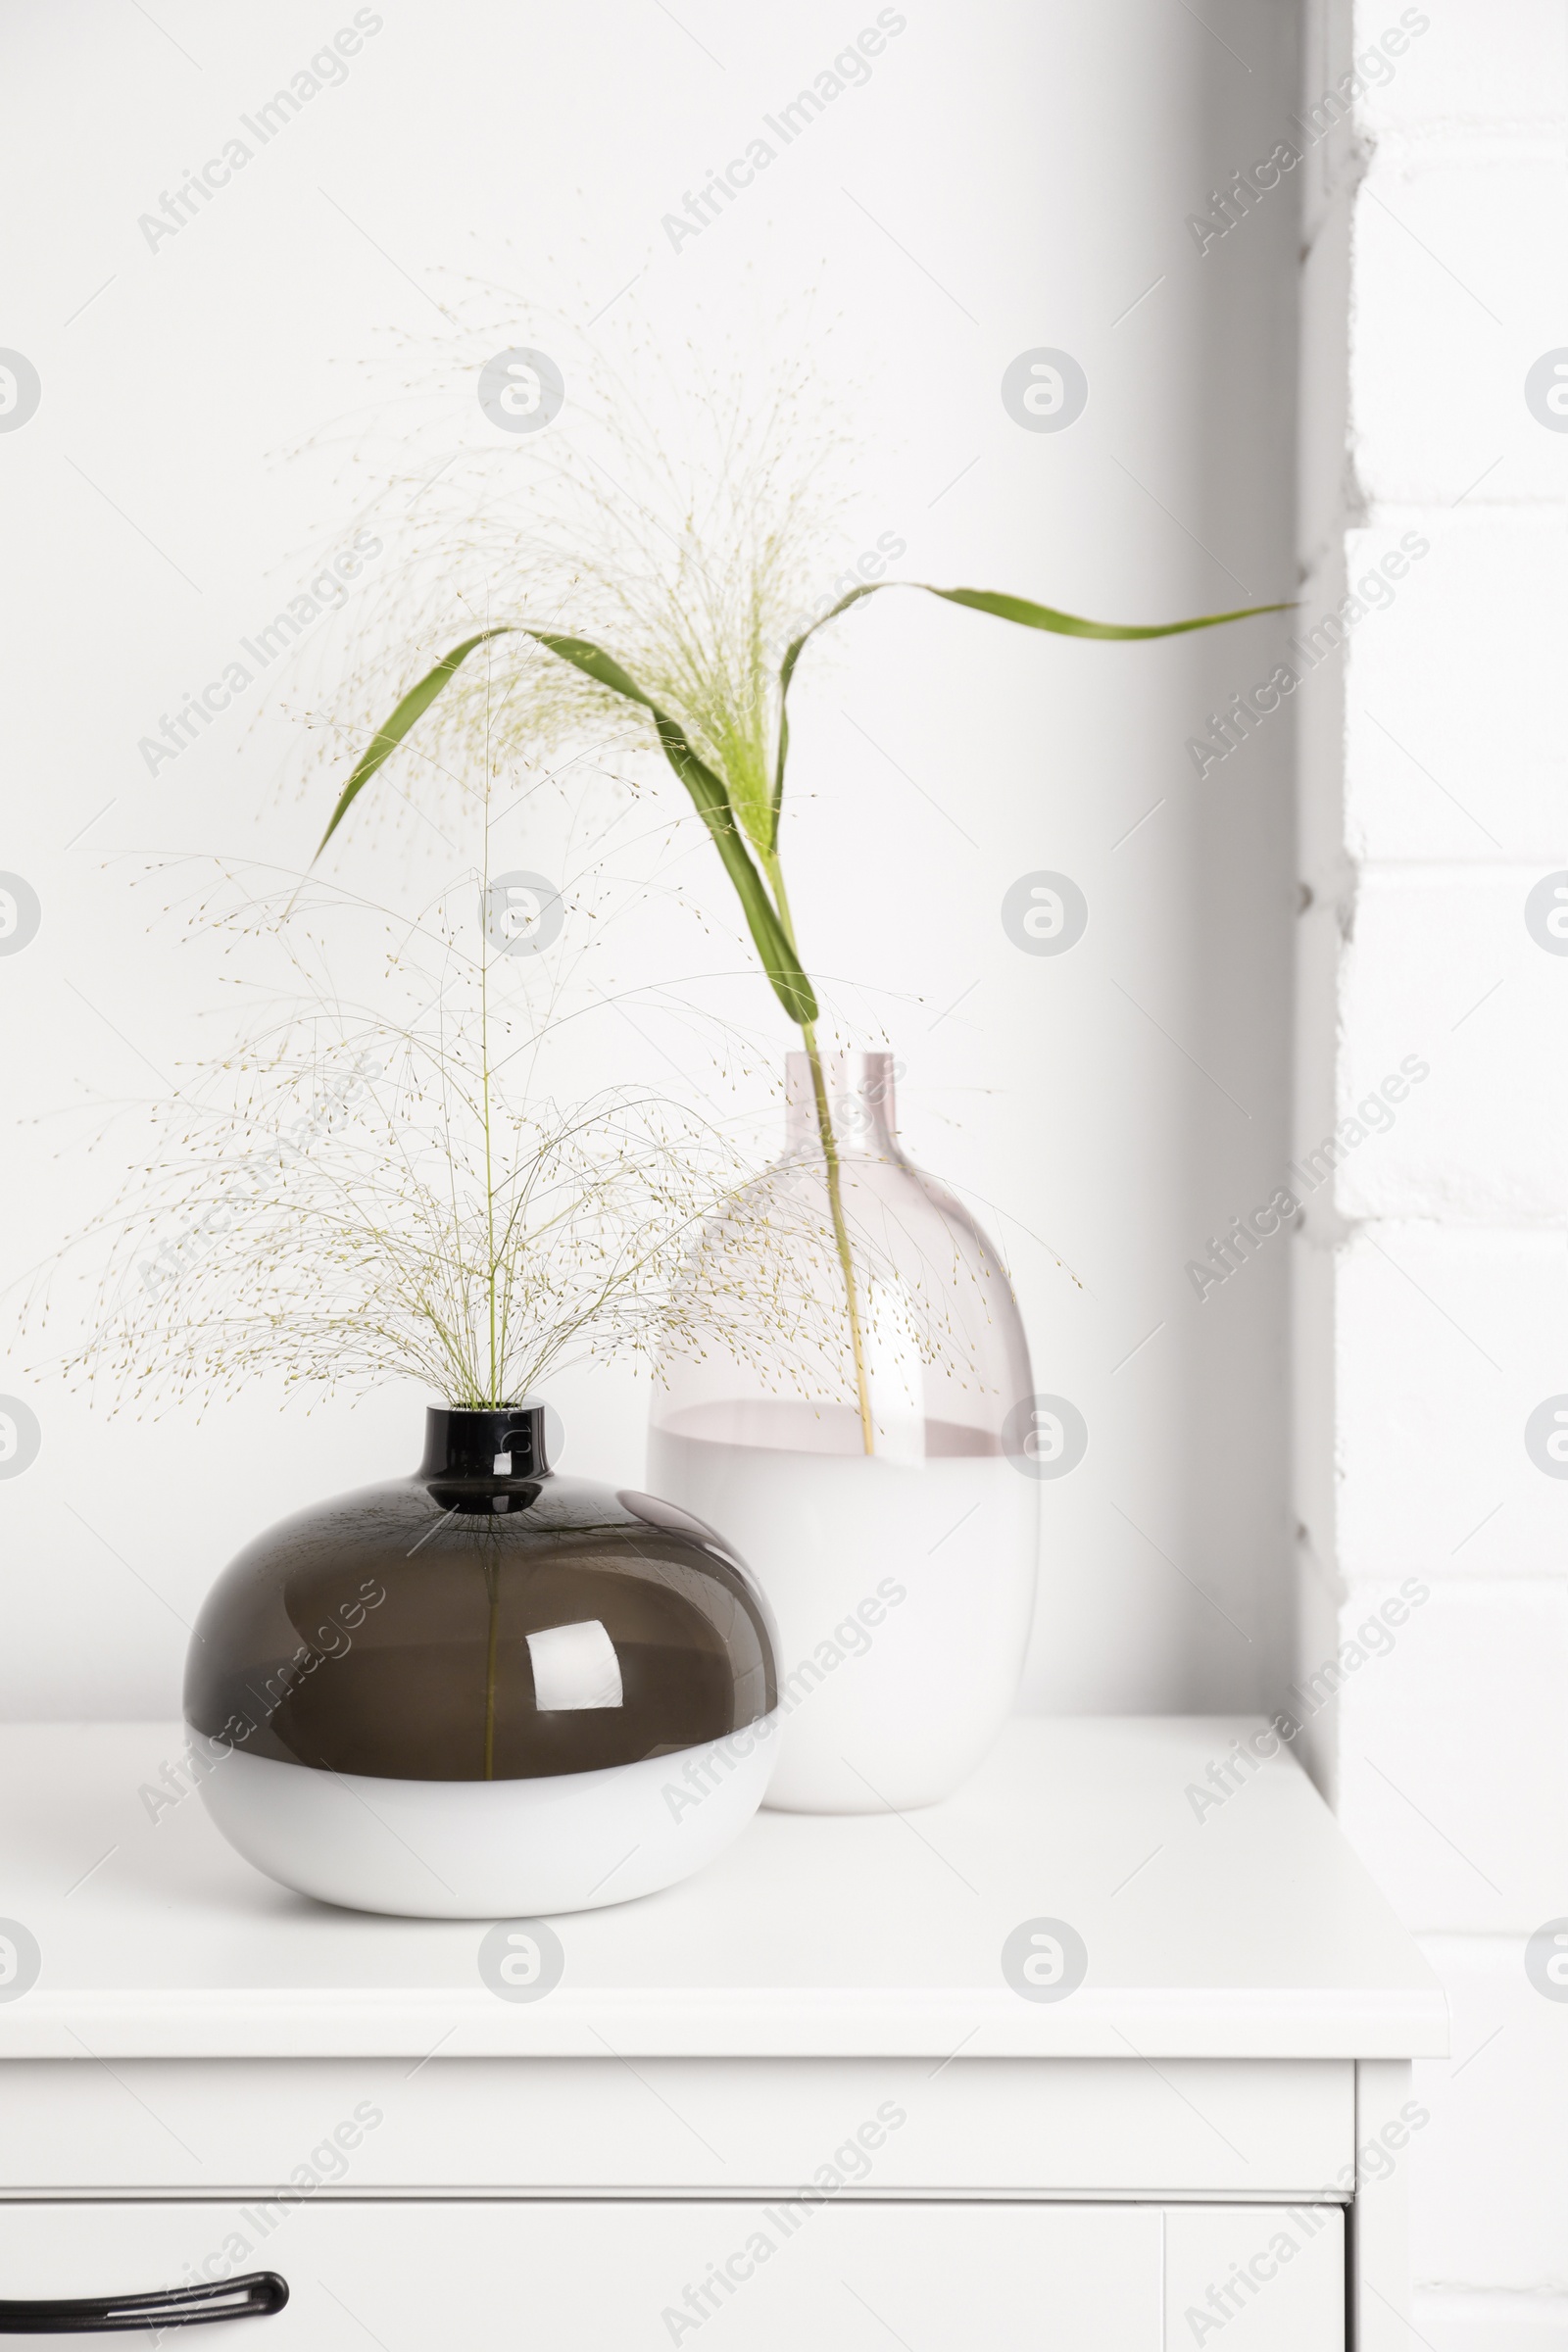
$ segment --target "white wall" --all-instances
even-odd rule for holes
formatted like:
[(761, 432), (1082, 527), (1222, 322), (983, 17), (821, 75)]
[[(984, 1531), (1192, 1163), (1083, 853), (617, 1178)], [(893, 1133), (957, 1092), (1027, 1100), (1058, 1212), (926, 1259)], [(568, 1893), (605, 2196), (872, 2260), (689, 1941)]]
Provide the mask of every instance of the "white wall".
[[(1453, 2058), (1416, 2070), (1433, 2124), (1412, 2145), (1418, 2336), (1438, 2352), (1537, 2352), (1568, 2344), (1568, 2249), (1561, 2112), (1568, 2089), (1568, 2010), (1531, 1985), (1525, 1938), (1568, 1910), (1564, 1733), (1568, 1723), (1567, 1488), (1531, 1459), (1524, 1434), (1533, 1409), (1567, 1389), (1562, 1045), (1568, 964), (1526, 928), (1529, 892), (1568, 860), (1559, 682), (1567, 597), (1568, 441), (1526, 408), (1526, 371), (1563, 343), (1565, 24), (1557, 5), (1433, 0), (1418, 37), (1314, 159), (1305, 270), (1302, 541), (1316, 612), (1411, 531), (1430, 547), (1302, 700), (1302, 869), (1316, 897), (1302, 927), (1298, 1140), (1313, 1145), (1409, 1054), (1431, 1064), (1388, 1132), (1356, 1145), (1314, 1203), (1298, 1255), (1301, 1673), (1339, 1657), (1345, 1692), (1312, 1721), (1313, 1750), (1348, 1832), (1427, 1950), (1451, 1999)], [(1310, 100), (1401, 19), (1392, 6), (1332, 9), (1305, 62)], [(1383, 1656), (1339, 1650), (1408, 1577), (1425, 1596)]]
[[(814, 297), (865, 457), (867, 531), (902, 535), (911, 575), (1009, 587), (1105, 618), (1157, 618), (1291, 595), (1296, 185), (1204, 255), (1185, 224), (1220, 177), (1274, 147), (1298, 89), (1292, 13), (1277, 5), (912, 0), (865, 86), (849, 90), (702, 236), (672, 251), (661, 219), (877, 16), (845, 0), (765, 11), (722, 0), (561, 10), (389, 0), (341, 86), (325, 89), (175, 236), (150, 248), (137, 220), (352, 18), (347, 1), (286, 0), (263, 12), (66, 1), (9, 15), (2, 32), (6, 156), (26, 204), (0, 336), (40, 370), (39, 413), (0, 443), (8, 697), (3, 854), (43, 903), (37, 939), (0, 965), (6, 1273), (19, 1277), (112, 1192), (124, 1133), (86, 1155), (99, 1105), (158, 1091), (213, 1036), (228, 963), (158, 914), (187, 881), (131, 882), (152, 853), (302, 859), (323, 813), (274, 790), (293, 743), (284, 708), (258, 703), (149, 778), (137, 739), (294, 589), (359, 496), (338, 459), (358, 429), (407, 413), (406, 381), (446, 336), (430, 272), (477, 270), (582, 326), (621, 290), (668, 348), (729, 336), (760, 368)], [(1089, 1418), (1089, 1458), (1046, 1497), (1043, 1598), (1029, 1702), (1072, 1708), (1243, 1707), (1267, 1697), (1287, 1613), (1283, 1245), (1200, 1305), (1182, 1270), (1209, 1235), (1273, 1192), (1287, 1154), (1293, 752), (1283, 717), (1200, 784), (1185, 747), (1222, 696), (1268, 675), (1278, 624), (1143, 649), (1060, 644), (886, 598), (800, 697), (790, 858), (808, 952), (862, 1038), (883, 1022), (909, 1069), (903, 1105), (911, 1150), (986, 1201), (1016, 1265), (1040, 1390), (1069, 1395)], [(0, 1707), (13, 1716), (172, 1712), (188, 1617), (219, 1567), (265, 1520), (413, 1459), (417, 1393), (306, 1412), (264, 1387), (206, 1418), (109, 1419), (16, 1346), (0, 1379), (41, 1421), (37, 1462), (0, 1487)], [(564, 1383), (572, 1466), (638, 1478), (644, 1397), (631, 1378)], [(1007, 885), (1038, 868), (1069, 872), (1090, 900), (1088, 935), (1060, 959), (1024, 957), (1000, 925)], [(1088, 412), (1060, 435), (1023, 431), (1002, 406), (1003, 369), (1035, 346), (1066, 347), (1089, 374)], [(421, 419), (469, 445), (482, 430), (466, 350)], [(727, 886), (694, 862), (686, 886), (714, 922), (710, 973), (735, 961)], [(599, 1078), (638, 1049), (607, 1021), (588, 1055)], [(787, 1047), (760, 981), (743, 1016)], [(698, 954), (692, 925), (661, 948), (674, 975)]]

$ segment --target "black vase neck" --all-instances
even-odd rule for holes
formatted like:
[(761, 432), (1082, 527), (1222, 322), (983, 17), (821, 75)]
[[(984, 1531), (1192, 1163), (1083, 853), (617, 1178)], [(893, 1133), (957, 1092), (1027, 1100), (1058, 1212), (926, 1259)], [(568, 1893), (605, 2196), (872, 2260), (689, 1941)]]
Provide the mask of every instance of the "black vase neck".
[(424, 1451), (417, 1474), (424, 1479), (453, 1479), (538, 1478), (551, 1470), (546, 1451), (545, 1409), (541, 1404), (527, 1404), (494, 1409), (426, 1408)]

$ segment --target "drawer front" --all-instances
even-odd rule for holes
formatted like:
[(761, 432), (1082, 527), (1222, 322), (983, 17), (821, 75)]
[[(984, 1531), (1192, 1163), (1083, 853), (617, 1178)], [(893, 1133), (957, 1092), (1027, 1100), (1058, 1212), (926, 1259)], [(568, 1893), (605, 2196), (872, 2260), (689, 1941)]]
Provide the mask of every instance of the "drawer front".
[[(436, 2344), (548, 2346), (551, 2352), (657, 2352), (700, 2341), (704, 2352), (971, 2352), (976, 2343), (1065, 2352), (1172, 2352), (1224, 2339), (1223, 2352), (1344, 2352), (1344, 2216), (1340, 2207), (886, 2201), (481, 2199), (204, 2202), (22, 2202), (0, 2205), (0, 2298), (113, 2296), (273, 2271), (289, 2283), (285, 2309), (239, 2324), (241, 2352), (340, 2352), (354, 2344), (421, 2352)], [(221, 2352), (228, 2334), (209, 2332), (184, 2341)], [(40, 2347), (54, 2336), (13, 2336)]]
[(868, 2193), (1042, 2194), (1089, 2199), (1200, 2197), (1210, 2203), (1320, 2193), (1324, 2183), (1354, 2179), (1355, 2084), (1348, 2063), (1215, 2061), (1054, 2060), (742, 2059), (669, 2060), (637, 2056), (636, 2061), (554, 2059), (136, 2061), (104, 2066), (13, 2060), (0, 2065), (0, 2194), (150, 2194), (226, 2200), (251, 2182), (294, 2178), (303, 2157), (322, 2187), (348, 2195), (446, 2193), (755, 2194), (759, 2202), (833, 2158), (846, 2184)]

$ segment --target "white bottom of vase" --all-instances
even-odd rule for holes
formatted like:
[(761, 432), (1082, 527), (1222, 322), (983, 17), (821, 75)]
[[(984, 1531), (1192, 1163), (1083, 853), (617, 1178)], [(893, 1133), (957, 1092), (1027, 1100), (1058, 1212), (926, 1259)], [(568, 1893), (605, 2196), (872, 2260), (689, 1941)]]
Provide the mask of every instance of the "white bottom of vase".
[(741, 1833), (760, 1805), (777, 1751), (773, 1718), (705, 1746), (597, 1771), (524, 1780), (434, 1782), (344, 1775), (231, 1750), (208, 1765), (198, 1783), (206, 1807), (225, 1838), (256, 1869), (287, 1887), (344, 1908), (419, 1918), (523, 1918), (601, 1907), (654, 1892), (702, 1869)]
[(940, 1802), (961, 1785), (988, 1751), (1013, 1706), (1029, 1640), (1037, 1573), (1039, 1485), (1003, 1455), (916, 1459), (808, 1453), (785, 1445), (731, 1444), (711, 1435), (698, 1407), (676, 1428), (655, 1425), (649, 1436), (649, 1489), (698, 1515), (734, 1544), (763, 1588), (777, 1621), (782, 1751), (765, 1799), (769, 1809), (827, 1814), (907, 1810)]

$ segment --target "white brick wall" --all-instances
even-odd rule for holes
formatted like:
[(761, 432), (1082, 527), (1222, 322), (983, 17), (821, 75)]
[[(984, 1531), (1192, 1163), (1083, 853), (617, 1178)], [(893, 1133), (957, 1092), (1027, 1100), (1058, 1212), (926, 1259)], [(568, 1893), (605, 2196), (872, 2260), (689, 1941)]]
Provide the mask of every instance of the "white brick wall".
[[(1360, 860), (1459, 860), (1501, 858), (1561, 864), (1568, 850), (1568, 751), (1551, 698), (1542, 687), (1560, 669), (1568, 623), (1568, 520), (1560, 504), (1485, 504), (1486, 481), (1464, 506), (1400, 508), (1385, 523), (1349, 533), (1349, 570), (1413, 527), (1430, 542), (1430, 551), (1399, 585), (1396, 601), (1355, 632), (1348, 662), (1346, 745), (1347, 845)], [(1568, 446), (1525, 417), (1542, 442), (1552, 441), (1560, 488)], [(1526, 416), (1517, 380), (1508, 388), (1510, 404)], [(1503, 446), (1500, 432), (1475, 470)]]
[(1368, 1218), (1333, 1253), (1338, 1509), (1337, 1566), (1346, 1578), (1399, 1576), (1411, 1570), (1498, 1580), (1562, 1574), (1568, 1483), (1544, 1475), (1526, 1453), (1524, 1431), (1529, 1413), (1543, 1398), (1568, 1389), (1568, 1269), (1561, 1233), (1480, 1230)]
[[(1561, 1913), (1568, 1832), (1568, 1777), (1559, 1768), (1563, 1724), (1568, 1715), (1568, 1593), (1561, 1579), (1442, 1579), (1435, 1575), (1412, 1581), (1409, 1590), (1431, 1593), (1392, 1639), (1393, 1648), (1353, 1665), (1341, 1692), (1339, 1730), (1339, 1811), (1349, 1837), (1375, 1862), (1383, 1887), (1414, 1930), (1441, 1935), (1453, 1930), (1522, 1939), (1544, 1920)], [(1354, 1581), (1340, 1618), (1341, 1642), (1351, 1642), (1393, 1586)], [(1568, 2022), (1526, 1985), (1517, 1956), (1511, 1964), (1568, 2069)], [(1465, 2055), (1456, 2024), (1455, 2056)]]
[(1568, 1191), (1568, 1090), (1559, 1082), (1568, 1018), (1568, 957), (1543, 951), (1524, 928), (1523, 902), (1542, 870), (1495, 863), (1479, 868), (1454, 864), (1362, 867), (1356, 894), (1353, 932), (1340, 970), (1339, 1117), (1346, 1117), (1411, 1054), (1430, 1063), (1430, 1074), (1394, 1112), (1394, 1129), (1357, 1146), (1337, 1174), (1337, 1205), (1346, 1216), (1429, 1216), (1446, 1225), (1559, 1227)]
[[(1416, 2090), (1432, 2111), (1432, 2125), (1412, 2142), (1415, 2267), (1433, 2311), (1457, 2326), (1471, 2300), (1476, 2352), (1536, 2352), (1535, 2338), (1482, 2330), (1488, 2317), (1521, 2323), (1533, 2307), (1538, 2324), (1554, 2323), (1562, 2334), (1543, 2340), (1568, 2343), (1568, 2280), (1564, 2261), (1563, 2215), (1568, 2206), (1568, 2144), (1560, 2125), (1568, 2104), (1568, 2036), (1562, 2030), (1563, 2011), (1541, 2000), (1525, 1979), (1522, 1938), (1455, 1936), (1423, 1938), (1423, 1948), (1447, 1988), (1453, 2032), (1453, 2058), (1416, 2067)], [(1418, 2311), (1417, 2326), (1444, 2352), (1449, 2339), (1433, 2333)], [(1471, 2337), (1452, 2339), (1471, 2352)]]
[[(1568, 635), (1568, 438), (1539, 424), (1524, 403), (1524, 374), (1544, 351), (1568, 344), (1568, 13), (1558, 0), (1426, 0), (1427, 25), (1312, 157), (1304, 181), (1301, 597), (1314, 619), (1412, 532), (1427, 550), (1298, 693), (1301, 873), (1311, 895), (1299, 927), (1298, 1143), (1308, 1152), (1413, 1056), (1429, 1069), (1386, 1117), (1374, 1107), (1309, 1201), (1296, 1249), (1299, 1676), (1337, 1659), (1339, 1697), (1312, 1713), (1304, 1745), (1355, 1841), (1449, 1987), (1454, 2056), (1419, 2070), (1434, 2120), (1414, 2155), (1417, 2331), (1438, 2352), (1568, 2352), (1568, 2005), (1544, 1998), (1526, 1978), (1525, 1938), (1568, 1907), (1568, 1479), (1546, 1475), (1525, 1447), (1530, 1412), (1568, 1388), (1568, 959), (1538, 945), (1524, 919), (1532, 885), (1568, 862), (1568, 755), (1558, 691)], [(1342, 0), (1311, 18), (1306, 105), (1401, 18), (1399, 9)], [(1344, 1647), (1406, 1578), (1426, 1595), (1394, 1637)]]

